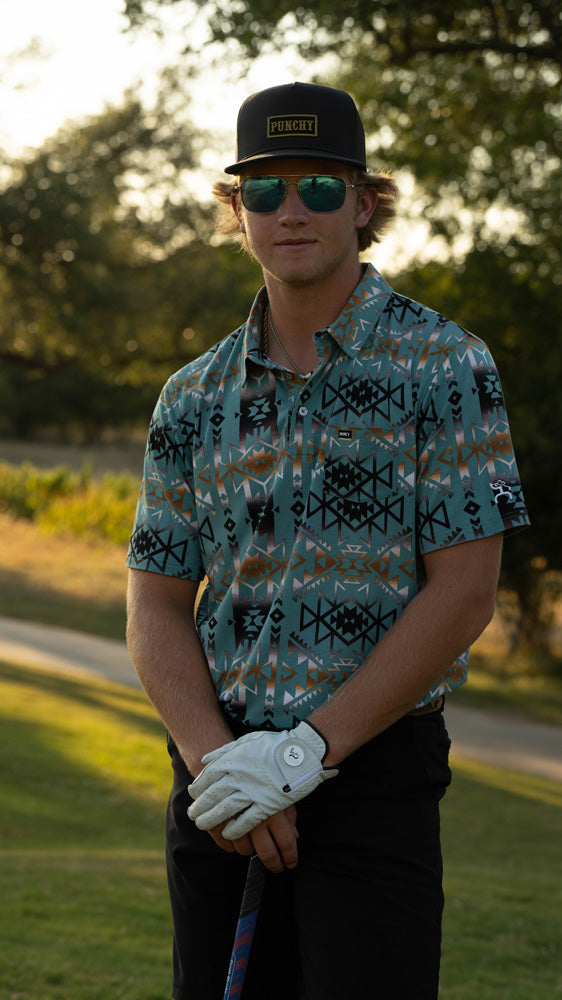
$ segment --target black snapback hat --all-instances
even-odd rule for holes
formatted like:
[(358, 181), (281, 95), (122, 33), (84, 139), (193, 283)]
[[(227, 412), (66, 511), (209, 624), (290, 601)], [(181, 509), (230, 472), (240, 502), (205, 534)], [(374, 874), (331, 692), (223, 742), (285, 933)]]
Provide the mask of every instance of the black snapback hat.
[(225, 173), (238, 173), (245, 164), (280, 157), (312, 157), (344, 162), (366, 170), (365, 135), (359, 114), (353, 99), (344, 91), (326, 86), (296, 82), (291, 84), (272, 87), (250, 96), (242, 105), (238, 114), (237, 131), (236, 162), (225, 168)]

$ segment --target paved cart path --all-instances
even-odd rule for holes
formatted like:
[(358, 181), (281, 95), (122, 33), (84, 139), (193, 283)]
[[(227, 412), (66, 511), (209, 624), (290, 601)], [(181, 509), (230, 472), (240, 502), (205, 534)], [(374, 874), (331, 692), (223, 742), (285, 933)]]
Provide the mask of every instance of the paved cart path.
[[(452, 695), (447, 702), (445, 713), (447, 727), (452, 740), (452, 756), (480, 761), (500, 767), (562, 781), (562, 727), (537, 723), (515, 713), (460, 707)], [(0, 617), (0, 658), (12, 663), (33, 666), (38, 668), (107, 679), (124, 685), (140, 686), (125, 643), (53, 627)]]

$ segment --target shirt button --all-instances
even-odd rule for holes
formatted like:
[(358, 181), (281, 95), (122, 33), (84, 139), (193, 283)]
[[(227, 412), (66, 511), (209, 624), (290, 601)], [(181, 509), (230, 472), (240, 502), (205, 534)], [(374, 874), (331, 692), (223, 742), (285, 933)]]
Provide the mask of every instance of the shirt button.
[(298, 409), (298, 413), (301, 417), (305, 417), (308, 413), (308, 408), (305, 406), (300, 406)]

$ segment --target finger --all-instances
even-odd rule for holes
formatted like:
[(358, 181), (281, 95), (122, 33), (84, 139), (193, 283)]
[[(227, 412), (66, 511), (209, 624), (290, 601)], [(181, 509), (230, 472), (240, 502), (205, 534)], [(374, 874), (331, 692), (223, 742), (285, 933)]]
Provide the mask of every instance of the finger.
[(231, 819), (224, 828), (223, 834), (226, 839), (235, 840), (247, 834), (257, 826), (260, 822), (267, 817), (262, 806), (254, 804), (241, 813), (241, 815)]
[[(273, 844), (283, 867), (291, 869), (296, 867), (298, 863), (298, 832), (294, 824), (284, 811), (276, 814), (268, 819), (251, 833), (252, 842), (257, 851), (256, 840), (258, 844), (264, 843), (266, 852), (272, 851), (269, 843)], [(264, 827), (269, 835), (269, 840), (264, 838)]]
[(188, 817), (196, 822), (199, 829), (209, 829), (229, 820), (246, 809), (251, 804), (247, 797), (240, 792), (234, 792), (216, 801), (216, 796), (206, 793), (191, 804), (188, 809)]
[(246, 835), (233, 841), (229, 841), (224, 838), (225, 843), (231, 844), (236, 853), (245, 856), (250, 856), (254, 851), (252, 841), (249, 835)]
[(283, 811), (259, 824), (250, 834), (254, 850), (258, 855), (265, 866), (271, 872), (278, 873), (287, 868), (295, 868), (298, 862), (297, 837), (296, 829)]
[(225, 839), (222, 832), (226, 824), (222, 823), (216, 827), (212, 828), (208, 832), (218, 846), (229, 853), (235, 852), (244, 856), (250, 856), (254, 851), (251, 839), (249, 835), (237, 839), (233, 841)]
[(235, 852), (244, 856), (250, 856), (254, 851), (251, 838), (247, 835), (234, 841), (227, 840), (223, 837), (222, 832), (225, 825), (224, 823), (209, 830), (208, 832), (217, 845), (223, 850), (229, 853)]
[(288, 807), (285, 808), (284, 812), (287, 818), (290, 823), (294, 828), (296, 833), (297, 823), (297, 809), (295, 804), (291, 803)]
[(220, 780), (224, 776), (224, 772), (221, 770), (219, 765), (212, 766), (212, 762), (205, 766), (198, 776), (188, 787), (188, 791), (193, 798), (197, 798)]

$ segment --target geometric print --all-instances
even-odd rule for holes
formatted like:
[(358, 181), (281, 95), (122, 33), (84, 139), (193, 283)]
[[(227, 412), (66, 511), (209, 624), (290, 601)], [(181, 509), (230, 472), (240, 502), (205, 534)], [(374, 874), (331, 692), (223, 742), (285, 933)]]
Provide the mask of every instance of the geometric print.
[[(326, 701), (359, 667), (423, 585), (425, 552), (528, 525), (498, 374), (485, 344), (446, 318), (394, 292), (370, 264), (337, 321), (314, 335), (320, 364), (307, 382), (263, 356), (260, 347), (266, 292), (261, 289), (245, 325), (169, 379), (155, 408), (148, 439), (143, 481), (127, 562), (132, 567), (207, 582), (198, 608), (197, 625), (219, 701), (234, 718), (262, 728), (287, 728)], [(459, 686), (466, 679), (468, 651), (455, 662), (419, 704)]]

